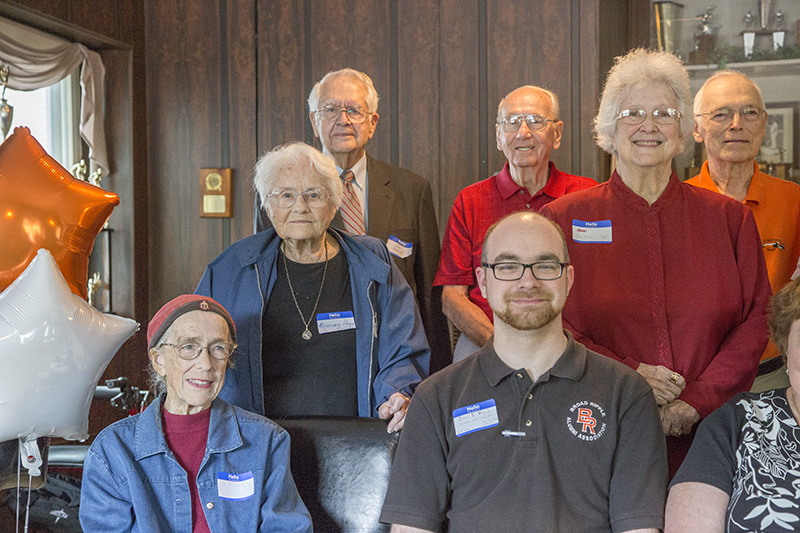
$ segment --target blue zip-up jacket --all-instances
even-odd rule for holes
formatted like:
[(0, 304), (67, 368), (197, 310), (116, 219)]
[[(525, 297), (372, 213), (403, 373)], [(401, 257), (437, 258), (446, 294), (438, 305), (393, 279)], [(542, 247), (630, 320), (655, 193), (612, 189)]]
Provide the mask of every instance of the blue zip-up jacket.
[[(351, 281), (356, 332), (356, 350), (359, 417), (377, 416), (377, 408), (396, 392), (402, 392), (410, 398), (417, 384), (428, 375), (430, 352), (417, 306), (411, 289), (391, 258), (385, 244), (380, 240), (367, 236), (352, 237), (330, 227), (327, 231), (336, 238), (347, 259)], [(262, 315), (276, 281), (278, 252), (281, 240), (273, 229), (268, 229), (234, 243), (209, 264), (195, 292), (213, 298), (228, 310), (236, 325), (238, 347), (234, 356), (235, 367), (228, 370), (220, 396), (230, 403), (261, 414), (265, 414), (263, 389), (262, 350)], [(325, 394), (325, 391), (308, 391), (309, 394)]]
[[(151, 532), (192, 533), (192, 516), (189, 483), (196, 483), (210, 532), (246, 531), (251, 532), (312, 532), (311, 518), (299, 495), (289, 468), (290, 452), (289, 434), (272, 421), (230, 405), (218, 398), (212, 401), (206, 450), (196, 481), (190, 480), (169, 448), (162, 431), (161, 415), (162, 395), (142, 413), (119, 421), (101, 431), (89, 449), (84, 464), (81, 492), (80, 523), (86, 533), (109, 532)], [(239, 500), (220, 498), (219, 473), (252, 477), (253, 485), (243, 492)]]

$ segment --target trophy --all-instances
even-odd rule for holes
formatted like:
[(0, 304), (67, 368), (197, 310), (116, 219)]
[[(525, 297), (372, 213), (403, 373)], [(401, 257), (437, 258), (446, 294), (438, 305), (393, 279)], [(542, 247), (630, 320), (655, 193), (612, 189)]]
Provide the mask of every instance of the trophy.
[(672, 1), (655, 1), (653, 4), (655, 11), (655, 18), (658, 49), (664, 51), (671, 53), (675, 53), (675, 45), (677, 41), (677, 35), (678, 25), (677, 23), (679, 10), (684, 7), (682, 4)]
[(775, 13), (775, 21), (776, 31), (772, 32), (773, 44), (773, 50), (776, 51), (781, 47), (783, 47), (784, 43), (785, 32), (783, 28), (784, 14), (780, 10)]
[(698, 16), (700, 23), (698, 27), (701, 33), (695, 37), (695, 49), (689, 54), (690, 64), (707, 64), (715, 48), (715, 42), (716, 38), (712, 31), (711, 22), (713, 11), (716, 7), (714, 4), (706, 8), (704, 13)]
[(2, 89), (2, 93), (0, 96), (0, 129), (4, 140), (7, 135), (13, 121), (13, 106), (9, 105), (5, 97), (5, 92), (7, 87), (9, 76), (9, 71), (8, 66), (4, 63), (0, 63), (0, 86)]

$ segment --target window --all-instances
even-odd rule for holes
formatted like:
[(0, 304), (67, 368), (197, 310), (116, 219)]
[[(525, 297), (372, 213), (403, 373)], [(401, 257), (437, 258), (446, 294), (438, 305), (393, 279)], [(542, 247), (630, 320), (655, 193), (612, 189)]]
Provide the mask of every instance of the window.
[(5, 97), (14, 110), (11, 134), (14, 127), (27, 126), (34, 137), (52, 157), (68, 170), (82, 159), (82, 145), (80, 135), (80, 72), (77, 68), (73, 73), (54, 85), (31, 91), (6, 90)]

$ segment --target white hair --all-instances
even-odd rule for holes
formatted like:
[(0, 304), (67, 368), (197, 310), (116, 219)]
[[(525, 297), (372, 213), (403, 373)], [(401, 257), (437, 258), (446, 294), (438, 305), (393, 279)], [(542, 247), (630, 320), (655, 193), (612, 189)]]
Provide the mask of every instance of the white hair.
[(378, 107), (379, 96), (370, 77), (366, 74), (360, 71), (350, 68), (346, 68), (329, 72), (319, 81), (313, 86), (308, 99), (308, 103), (309, 111), (314, 112), (318, 109), (320, 96), (323, 85), (328, 81), (341, 77), (350, 78), (362, 83), (367, 93), (366, 98), (367, 112), (372, 113), (377, 113)]
[(678, 109), (682, 116), (680, 120), (680, 133), (682, 138), (688, 137), (693, 129), (691, 90), (688, 71), (677, 57), (667, 52), (650, 50), (639, 48), (615, 59), (615, 63), (610, 70), (605, 83), (597, 116), (593, 122), (597, 145), (608, 153), (613, 153), (612, 137), (616, 130), (616, 117), (619, 113), (623, 102), (631, 92), (642, 87), (662, 85), (670, 89), (676, 98)]
[(514, 89), (503, 97), (498, 105), (497, 114), (497, 120), (498, 124), (504, 117), (502, 115), (502, 108), (508, 97), (513, 93), (521, 89), (527, 89), (539, 91), (547, 96), (550, 101), (550, 110), (554, 117), (546, 117), (556, 121), (560, 120), (560, 104), (557, 95), (553, 92), (547, 89), (541, 87), (530, 85), (526, 85)]
[(693, 111), (695, 115), (703, 113), (703, 101), (705, 88), (713, 81), (724, 78), (737, 78), (746, 82), (755, 89), (758, 96), (759, 105), (763, 110), (765, 107), (762, 92), (760, 88), (752, 79), (742, 72), (730, 69), (725, 69), (716, 72), (706, 80), (695, 96)]
[(337, 171), (333, 159), (324, 155), (313, 147), (301, 142), (292, 142), (275, 148), (261, 157), (255, 167), (254, 185), (260, 197), (264, 209), (271, 214), (271, 210), (267, 198), (272, 191), (275, 180), (281, 175), (300, 176), (312, 171), (317, 173), (323, 180), (327, 189), (332, 194), (331, 198), (336, 209), (340, 206), (342, 191), (342, 183)]

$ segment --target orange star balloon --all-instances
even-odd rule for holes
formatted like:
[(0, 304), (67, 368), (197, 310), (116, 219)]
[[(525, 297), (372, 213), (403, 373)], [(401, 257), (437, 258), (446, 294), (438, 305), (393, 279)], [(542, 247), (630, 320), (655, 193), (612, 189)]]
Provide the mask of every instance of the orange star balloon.
[(28, 127), (18, 127), (0, 146), (0, 239), (3, 249), (0, 255), (0, 291), (4, 290), (26, 269), (41, 247), (49, 250), (73, 293), (86, 299), (89, 256), (97, 236), (120, 199), (117, 195), (75, 178), (48, 154), (30, 133)]

